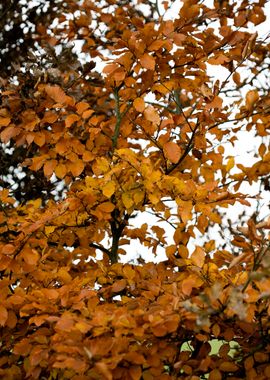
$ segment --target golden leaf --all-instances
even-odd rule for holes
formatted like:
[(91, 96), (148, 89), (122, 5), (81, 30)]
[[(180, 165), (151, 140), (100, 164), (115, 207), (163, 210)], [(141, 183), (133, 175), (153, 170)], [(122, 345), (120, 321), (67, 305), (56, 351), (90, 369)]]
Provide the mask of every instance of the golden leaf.
[(109, 182), (105, 184), (102, 188), (102, 192), (105, 197), (109, 198), (114, 194), (115, 190), (115, 183), (113, 181), (109, 181)]

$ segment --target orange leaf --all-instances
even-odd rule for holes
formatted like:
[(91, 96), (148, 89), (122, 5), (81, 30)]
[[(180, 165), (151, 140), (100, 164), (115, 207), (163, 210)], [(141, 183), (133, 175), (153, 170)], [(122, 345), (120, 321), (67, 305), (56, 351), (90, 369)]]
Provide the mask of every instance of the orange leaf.
[(55, 170), (55, 174), (58, 178), (63, 179), (67, 173), (67, 169), (65, 164), (60, 163), (56, 166)]
[(228, 61), (232, 60), (225, 55), (221, 53), (217, 55), (218, 56), (213, 57), (208, 60), (208, 63), (212, 65), (222, 65), (226, 62), (230, 62)]
[(185, 295), (189, 296), (191, 293), (193, 288), (196, 287), (197, 287), (195, 278), (190, 276), (189, 277), (183, 280), (181, 287), (182, 287), (182, 291)]
[(202, 268), (203, 265), (205, 260), (205, 253), (203, 249), (201, 247), (197, 246), (191, 256), (191, 259), (192, 263), (200, 268)]
[(67, 165), (73, 176), (76, 177), (80, 175), (83, 172), (85, 165), (83, 161), (78, 159), (79, 160), (77, 160), (73, 162), (68, 162)]
[(17, 248), (13, 245), (11, 244), (7, 244), (1, 247), (1, 254), (10, 255), (14, 253), (16, 249)]
[(109, 213), (113, 211), (115, 207), (113, 203), (109, 202), (105, 202), (98, 205), (98, 209), (102, 212), (104, 212)]
[(1, 136), (1, 140), (4, 144), (5, 143), (9, 142), (12, 137), (14, 137), (20, 133), (20, 129), (15, 127), (13, 124), (13, 126), (11, 125), (3, 130), (0, 135)]
[(141, 57), (140, 58), (140, 62), (142, 67), (151, 70), (155, 70), (155, 58), (154, 58), (150, 55), (146, 53)]
[(148, 46), (148, 50), (151, 51), (155, 51), (160, 49), (165, 43), (165, 41), (161, 40), (157, 40), (153, 42)]
[(43, 170), (44, 170), (44, 175), (49, 178), (51, 177), (57, 164), (57, 161), (55, 160), (50, 160), (45, 162)]
[(241, 85), (241, 78), (239, 73), (238, 72), (234, 72), (233, 76), (232, 77), (233, 80), (238, 86)]
[(3, 126), (5, 127), (9, 125), (11, 120), (9, 117), (0, 117), (0, 127), (4, 127)]
[(235, 363), (227, 361), (228, 362), (223, 362), (220, 364), (219, 369), (223, 372), (234, 372), (238, 370), (238, 366)]
[(71, 114), (67, 116), (65, 120), (65, 125), (67, 128), (71, 127), (73, 123), (78, 122), (76, 121), (80, 120), (80, 117), (78, 115), (74, 114)]
[(51, 124), (55, 122), (58, 118), (58, 116), (56, 112), (51, 111), (47, 111), (44, 115), (43, 119), (40, 121), (43, 123), (47, 123)]
[(145, 108), (145, 103), (143, 99), (141, 98), (136, 98), (133, 103), (135, 109), (139, 112), (143, 112)]
[(142, 371), (141, 366), (131, 366), (129, 369), (129, 376), (131, 380), (139, 380), (141, 379)]
[(21, 340), (14, 346), (13, 351), (16, 355), (20, 355), (25, 356), (29, 354), (31, 352), (32, 346), (30, 343), (30, 339), (27, 339), (25, 338)]
[(108, 198), (109, 198), (114, 194), (115, 190), (115, 183), (112, 181), (111, 181), (107, 183), (103, 186), (102, 191), (103, 195), (107, 197)]
[(22, 255), (25, 262), (30, 265), (36, 265), (39, 259), (39, 255), (37, 251), (35, 249), (27, 248), (25, 250), (24, 248)]
[(74, 101), (71, 97), (67, 96), (60, 86), (55, 86), (57, 85), (52, 86), (50, 85), (46, 85), (45, 87), (45, 91), (49, 96), (51, 98), (57, 103), (65, 104), (69, 105), (73, 105), (74, 103)]
[(82, 118), (84, 119), (88, 119), (94, 112), (94, 110), (90, 109), (86, 110), (82, 113)]
[(177, 144), (172, 141), (168, 141), (170, 142), (166, 142), (163, 146), (163, 149), (165, 157), (171, 161), (173, 163), (177, 163), (179, 160), (181, 156), (181, 149)]
[(6, 322), (8, 317), (8, 313), (6, 308), (2, 305), (0, 305), (0, 325), (3, 326), (4, 326)]
[(89, 108), (89, 104), (85, 102), (80, 102), (76, 104), (77, 113), (80, 115)]
[(160, 118), (159, 115), (156, 110), (152, 106), (148, 106), (144, 111), (144, 115), (146, 119), (146, 120), (150, 121), (156, 124), (158, 124), (160, 122)]
[(252, 110), (254, 105), (259, 98), (259, 95), (257, 90), (251, 90), (247, 92), (246, 97), (246, 107), (249, 111)]
[(112, 291), (115, 293), (121, 292), (126, 287), (127, 283), (125, 279), (122, 279), (117, 281), (113, 284), (112, 289)]
[(217, 369), (213, 369), (209, 374), (209, 378), (207, 379), (212, 380), (222, 380), (222, 376), (221, 372)]
[(34, 142), (40, 147), (44, 145), (45, 145), (46, 140), (46, 136), (45, 133), (41, 132), (36, 132), (34, 136)]
[(206, 104), (205, 108), (208, 109), (212, 108), (216, 108), (220, 109), (222, 106), (223, 100), (219, 96), (215, 96), (213, 100), (209, 103)]

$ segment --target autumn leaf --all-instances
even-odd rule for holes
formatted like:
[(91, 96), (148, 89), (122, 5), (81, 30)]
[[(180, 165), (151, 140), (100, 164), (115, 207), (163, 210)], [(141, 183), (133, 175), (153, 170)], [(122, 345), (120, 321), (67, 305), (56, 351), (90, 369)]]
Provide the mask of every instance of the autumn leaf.
[(0, 117), (0, 127), (6, 127), (10, 124), (11, 120), (9, 117)]
[(154, 70), (155, 68), (155, 58), (150, 55), (151, 54), (145, 53), (144, 55), (140, 57), (140, 62), (143, 68), (151, 70)]
[(114, 182), (112, 181), (110, 181), (104, 185), (102, 189), (103, 194), (108, 198), (109, 198), (114, 194), (116, 187)]
[(230, 157), (226, 165), (226, 171), (228, 172), (233, 168), (235, 164), (234, 157)]
[(85, 102), (80, 102), (76, 104), (77, 113), (80, 115), (82, 115), (84, 111), (85, 112), (89, 107), (89, 103)]
[(74, 177), (76, 177), (80, 175), (83, 172), (85, 165), (83, 161), (79, 159), (75, 160), (77, 161), (71, 162), (67, 162), (66, 166), (71, 172)]
[(44, 172), (44, 175), (49, 178), (51, 177), (57, 164), (57, 161), (55, 160), (49, 160), (51, 161), (46, 161), (43, 168)]
[(217, 96), (215, 96), (213, 100), (209, 103), (206, 104), (206, 109), (216, 108), (219, 109), (223, 106), (222, 105), (223, 101), (221, 97)]
[(80, 117), (78, 115), (74, 114), (70, 114), (70, 116), (69, 114), (65, 120), (65, 124), (67, 128), (70, 128), (72, 125), (73, 124), (79, 120), (80, 120)]
[(73, 105), (74, 102), (72, 98), (67, 96), (60, 86), (56, 86), (46, 85), (45, 88), (46, 93), (57, 103), (59, 103)]
[(156, 110), (151, 106), (147, 106), (144, 111), (144, 115), (146, 119), (147, 120), (152, 122), (156, 124), (158, 124), (160, 121), (160, 117)]
[(33, 249), (24, 249), (22, 255), (25, 262), (30, 265), (36, 265), (40, 257), (37, 251)]
[(8, 317), (8, 312), (6, 308), (2, 305), (0, 305), (0, 325), (3, 326), (6, 324)]
[(180, 160), (181, 156), (181, 149), (175, 142), (171, 141), (169, 141), (163, 145), (163, 149), (165, 157), (171, 161), (172, 163), (176, 163)]
[(145, 104), (143, 99), (141, 98), (136, 98), (133, 103), (135, 109), (139, 112), (143, 112), (145, 108)]
[(98, 209), (102, 212), (109, 213), (113, 211), (115, 207), (111, 202), (105, 202), (103, 203), (102, 203), (98, 205)]
[(246, 107), (249, 111), (253, 109), (254, 104), (258, 101), (259, 97), (258, 91), (256, 90), (251, 90), (247, 92), (246, 97)]
[(20, 130), (14, 126), (10, 126), (6, 128), (0, 133), (1, 142), (2, 141), (4, 143), (8, 143), (11, 139), (12, 138), (16, 136), (20, 133)]
[[(165, 0), (157, 8), (147, 0), (127, 1), (102, 0), (98, 1), (53, 2), (55, 6), (42, 9), (42, 22), (35, 23), (27, 2), (16, 1), (16, 13), (9, 9), (2, 18), (0, 133), (1, 144), (0, 213), (0, 308), (1, 342), (0, 376), (4, 379), (22, 378), (41, 379), (119, 379), (144, 380), (181, 378), (219, 380), (227, 377), (270, 378), (269, 347), (264, 341), (269, 334), (270, 292), (269, 236), (270, 220), (264, 211), (270, 187), (270, 153), (269, 149), (270, 101), (268, 94), (269, 40), (258, 37), (248, 26), (261, 24), (266, 18), (266, 1), (236, 2), (216, 1), (208, 2), (189, 0), (179, 2), (179, 11), (166, 15), (173, 2)], [(24, 34), (14, 33), (22, 15), (25, 25), (34, 25)], [(221, 73), (219, 81), (208, 69), (211, 65)]]
[(206, 254), (205, 253), (201, 247), (197, 246), (194, 251), (191, 255), (191, 260), (193, 264), (200, 268), (202, 268), (202, 267), (204, 263)]

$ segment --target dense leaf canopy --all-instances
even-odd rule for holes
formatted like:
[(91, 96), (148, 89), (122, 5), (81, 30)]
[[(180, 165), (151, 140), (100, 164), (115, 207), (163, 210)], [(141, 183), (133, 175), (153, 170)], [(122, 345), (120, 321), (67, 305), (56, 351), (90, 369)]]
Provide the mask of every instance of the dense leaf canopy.
[[(265, 21), (266, 1), (212, 1), (185, 0), (181, 2), (140, 0), (64, 1), (38, 1), (33, 4), (18, 0), (8, 0), (0, 5), (1, 42), (0, 48), (1, 86), (0, 125), (1, 148), (0, 153), (0, 322), (1, 330), (0, 375), (2, 379), (145, 380), (193, 379), (270, 379), (270, 345), (269, 332), (270, 296), (269, 221), (258, 212), (264, 196), (262, 189), (269, 191), (270, 154), (269, 147), (270, 105), (269, 90), (270, 36), (256, 33)], [(246, 147), (242, 135), (255, 142), (248, 162), (243, 161), (235, 146)], [(141, 254), (147, 249), (152, 254), (163, 253), (166, 259), (158, 263), (150, 262)], [(141, 251), (137, 255), (134, 246), (139, 242)], [(219, 349), (213, 352), (213, 342), (217, 342)], [(125, 255), (134, 259), (124, 264)], [(238, 218), (228, 218), (228, 211)], [(216, 70), (222, 73), (217, 79)]]

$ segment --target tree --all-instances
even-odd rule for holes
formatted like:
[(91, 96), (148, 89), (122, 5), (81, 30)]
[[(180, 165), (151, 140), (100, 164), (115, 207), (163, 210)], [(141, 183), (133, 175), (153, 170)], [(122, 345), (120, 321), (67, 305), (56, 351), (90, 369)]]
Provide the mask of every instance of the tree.
[[(184, 0), (174, 20), (167, 17), (174, 2), (127, 1), (111, 0), (85, 2), (69, 1), (45, 14), (46, 24), (37, 22), (35, 32), (30, 33), (33, 56), (22, 61), (2, 78), (2, 101), (0, 111), (0, 135), (4, 160), (1, 183), (0, 298), (1, 349), (0, 358), (0, 375), (5, 379), (161, 379), (270, 379), (269, 300), (270, 271), (268, 230), (270, 222), (255, 211), (249, 212), (251, 201), (257, 197), (244, 192), (245, 184), (261, 184), (269, 191), (269, 156), (269, 40), (256, 34), (257, 26), (265, 21), (265, 0), (254, 2), (214, 1), (212, 8), (197, 0)], [(251, 166), (238, 162), (237, 154), (227, 157), (225, 143), (234, 146), (242, 130), (255, 141), (262, 141), (254, 151)], [(121, 263), (121, 256), (132, 249), (135, 240), (155, 253), (161, 249), (166, 253), (166, 260), (156, 264), (137, 257), (128, 264)], [(246, 209), (236, 225), (225, 216), (229, 208), (237, 215), (239, 203)], [(29, 174), (20, 193), (10, 173), (20, 178), (18, 171)], [(208, 66), (221, 67), (227, 75), (217, 81)], [(210, 351), (214, 338), (221, 344), (217, 353)], [(144, 218), (150, 212), (157, 222), (152, 226)], [(230, 349), (232, 340), (235, 345), (234, 355)], [(208, 238), (215, 229), (216, 239)], [(225, 229), (228, 241), (223, 239)]]

